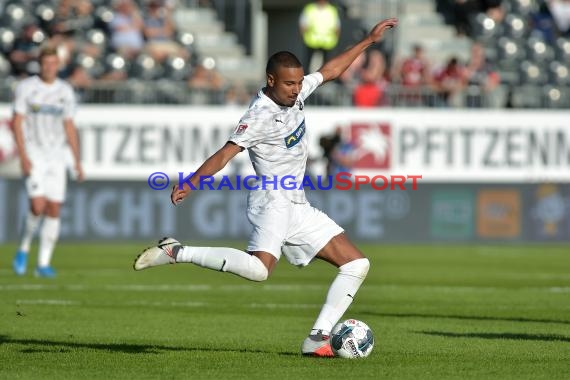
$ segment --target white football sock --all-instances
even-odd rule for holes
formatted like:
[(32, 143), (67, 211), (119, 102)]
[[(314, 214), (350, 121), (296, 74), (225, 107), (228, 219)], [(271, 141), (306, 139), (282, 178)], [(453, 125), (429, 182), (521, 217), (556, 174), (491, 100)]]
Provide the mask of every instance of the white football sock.
[(192, 263), (202, 267), (218, 271), (227, 272), (232, 273), (252, 281), (263, 281), (267, 279), (268, 275), (268, 271), (264, 264), (256, 257), (238, 249), (222, 247), (197, 247), (185, 246), (177, 252), (176, 262), (188, 263)]
[(322, 330), (324, 335), (329, 335), (333, 327), (339, 320), (352, 302), (355, 295), (366, 276), (369, 269), (369, 260), (365, 258), (361, 258), (350, 262), (339, 267), (339, 272), (329, 289), (326, 300), (314, 325), (312, 331), (318, 330)]
[(41, 229), (40, 236), (40, 241), (38, 259), (38, 267), (42, 267), (49, 266), (52, 256), (54, 248), (59, 236), (60, 224), (60, 217), (55, 218), (46, 216)]
[(32, 241), (38, 225), (41, 220), (42, 215), (35, 215), (30, 211), (29, 211), (25, 221), (23, 234), (19, 250), (20, 251), (28, 253), (30, 249), (30, 246)]

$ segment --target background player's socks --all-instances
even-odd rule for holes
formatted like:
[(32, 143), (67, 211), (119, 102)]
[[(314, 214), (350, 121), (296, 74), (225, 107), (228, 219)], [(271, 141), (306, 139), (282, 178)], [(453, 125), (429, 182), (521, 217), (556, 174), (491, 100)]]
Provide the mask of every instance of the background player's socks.
[(338, 321), (351, 304), (355, 295), (366, 276), (369, 268), (369, 261), (365, 258), (361, 258), (350, 262), (339, 267), (339, 272), (329, 289), (326, 300), (314, 325), (312, 331), (318, 330), (331, 331), (333, 327)]
[(46, 267), (50, 265), (50, 263), (54, 248), (59, 236), (60, 224), (60, 217), (55, 218), (46, 216), (43, 223), (40, 234), (40, 242), (38, 260), (38, 267)]
[(268, 273), (267, 269), (263, 263), (255, 256), (243, 251), (237, 249), (224, 247), (197, 247), (185, 246), (177, 252), (176, 262), (192, 263), (202, 267), (224, 272), (229, 272), (253, 281), (263, 281), (267, 279)]
[(41, 216), (36, 216), (30, 211), (29, 211), (25, 221), (24, 230), (22, 239), (19, 251), (20, 252), (28, 253), (29, 251), (32, 240), (38, 225), (41, 219)]

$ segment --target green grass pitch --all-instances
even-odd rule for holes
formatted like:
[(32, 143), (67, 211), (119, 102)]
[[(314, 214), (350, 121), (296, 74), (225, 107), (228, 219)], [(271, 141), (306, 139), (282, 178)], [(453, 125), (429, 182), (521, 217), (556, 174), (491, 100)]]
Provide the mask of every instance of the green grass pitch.
[[(322, 261), (299, 270), (282, 259), (267, 283), (252, 283), (234, 276), (202, 269), (189, 264), (161, 267), (135, 273), (131, 268), (132, 260), (149, 242), (137, 244), (73, 244), (60, 242), (53, 263), (59, 274), (55, 280), (37, 279), (30, 273), (23, 277), (15, 277), (10, 268), (15, 245), (0, 246), (0, 379), (63, 379), (77, 378), (254, 379), (562, 379), (570, 379), (570, 246), (491, 246), (361, 245), (372, 264), (368, 277), (345, 317), (361, 319), (371, 326), (377, 339), (371, 357), (362, 360), (320, 359), (299, 356), (300, 344), (310, 329), (336, 270)], [(31, 257), (30, 269), (35, 262), (35, 248)]]

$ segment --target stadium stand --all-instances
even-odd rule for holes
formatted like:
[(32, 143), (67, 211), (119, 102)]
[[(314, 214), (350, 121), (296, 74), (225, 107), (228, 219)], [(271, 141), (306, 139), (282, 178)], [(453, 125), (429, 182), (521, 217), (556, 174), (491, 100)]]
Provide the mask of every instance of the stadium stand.
[[(10, 101), (11, 91), (16, 81), (37, 71), (36, 57), (40, 46), (47, 43), (57, 45), (65, 64), (60, 74), (72, 83), (83, 103), (136, 103), (203, 104), (244, 103), (263, 81), (263, 62), (252, 54), (252, 1), (196, 0), (19, 0), (0, 0), (0, 101)], [(356, 19), (365, 31), (383, 14), (400, 17), (400, 26), (374, 53), (357, 62), (347, 75), (316, 101), (324, 105), (409, 106), (434, 107), (448, 106), (514, 108), (546, 107), (569, 108), (570, 58), (570, 39), (562, 1), (514, 0), (492, 1), (470, 0), (459, 5), (453, 0), (345, 0), (336, 2), (344, 18)], [(412, 87), (403, 79), (417, 74), (411, 72), (405, 75), (398, 71), (415, 46), (421, 46), (425, 54), (426, 79)], [(442, 79), (451, 80), (443, 72), (451, 60), (458, 62), (452, 80), (462, 82), (454, 86), (453, 94), (442, 103)], [(475, 71), (471, 47), (476, 43), (483, 46), (485, 64)], [(490, 88), (477, 70), (494, 72), (500, 83)], [(414, 64), (408, 64), (402, 69), (413, 70)], [(366, 98), (368, 93), (374, 95), (374, 102)]]

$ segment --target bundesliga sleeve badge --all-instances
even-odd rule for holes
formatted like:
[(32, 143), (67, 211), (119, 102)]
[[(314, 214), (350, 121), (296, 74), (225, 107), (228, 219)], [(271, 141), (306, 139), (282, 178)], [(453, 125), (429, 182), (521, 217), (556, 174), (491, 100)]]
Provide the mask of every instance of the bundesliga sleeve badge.
[(237, 135), (241, 135), (241, 134), (245, 133), (245, 132), (248, 127), (248, 125), (246, 124), (239, 124), (234, 133)]

